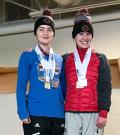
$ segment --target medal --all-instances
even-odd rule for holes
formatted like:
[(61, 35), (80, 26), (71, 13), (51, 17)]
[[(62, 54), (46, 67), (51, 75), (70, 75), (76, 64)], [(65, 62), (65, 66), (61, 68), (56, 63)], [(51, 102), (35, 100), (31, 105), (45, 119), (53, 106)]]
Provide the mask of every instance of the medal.
[(76, 83), (76, 88), (85, 88), (83, 87), (87, 86), (87, 79), (79, 79)]
[(50, 82), (46, 82), (45, 80), (45, 87), (46, 89), (50, 89)]
[(44, 55), (39, 47), (39, 45), (37, 45), (35, 49), (35, 53), (36, 52), (40, 63), (42, 68), (43, 73), (41, 76), (40, 71), (38, 75), (40, 76), (38, 78), (44, 81), (45, 80), (44, 86), (46, 89), (50, 89), (51, 85), (51, 83), (50, 83), (54, 76), (55, 72), (55, 58), (54, 53), (51, 47), (50, 50), (49, 59), (46, 58), (45, 55)]
[(59, 87), (59, 80), (53, 80), (52, 83), (52, 87), (56, 88)]

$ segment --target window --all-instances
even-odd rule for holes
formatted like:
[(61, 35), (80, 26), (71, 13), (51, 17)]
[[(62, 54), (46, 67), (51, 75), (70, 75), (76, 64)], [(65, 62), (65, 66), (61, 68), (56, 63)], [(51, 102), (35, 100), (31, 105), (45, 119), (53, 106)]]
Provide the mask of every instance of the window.
[(49, 0), (4, 0), (4, 4), (5, 16), (5, 22), (8, 22), (18, 20), (26, 19), (30, 18), (29, 14), (31, 11), (40, 10), (46, 8), (46, 7), (51, 8), (55, 8), (58, 4), (56, 2), (52, 1), (52, 2)]
[(18, 20), (30, 18), (29, 15), (30, 10), (27, 9), (19, 5), (23, 5), (29, 7), (31, 6), (31, 1), (29, 0), (15, 0), (17, 1), (14, 0), (12, 4), (12, 0), (11, 2), (5, 1), (5, 5), (4, 3), (5, 7), (5, 22), (8, 21), (6, 22), (11, 21)]

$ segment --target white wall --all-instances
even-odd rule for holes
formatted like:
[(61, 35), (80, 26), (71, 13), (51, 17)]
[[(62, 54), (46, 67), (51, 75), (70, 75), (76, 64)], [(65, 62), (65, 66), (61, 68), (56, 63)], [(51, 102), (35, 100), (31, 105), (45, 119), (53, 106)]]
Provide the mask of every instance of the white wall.
[(120, 109), (119, 104), (120, 106), (120, 99), (119, 101), (120, 97), (120, 89), (113, 89), (112, 92), (112, 102), (111, 109), (108, 116), (107, 125), (106, 126), (104, 135), (120, 135)]
[[(110, 60), (112, 58), (116, 58), (120, 57), (120, 20), (116, 21), (115, 21), (100, 23), (96, 23), (93, 25), (94, 27), (95, 32), (93, 42), (95, 49), (106, 54)], [(23, 50), (27, 48), (33, 47), (35, 44), (35, 38), (32, 32), (28, 32), (30, 33), (26, 33), (13, 35), (0, 36), (0, 67), (1, 65), (6, 66), (17, 66), (19, 56), (22, 51)], [(72, 31), (72, 27), (66, 27), (68, 28), (57, 29), (53, 47), (55, 51), (61, 54), (71, 51), (74, 49), (75, 45), (71, 35)]]
[(96, 49), (107, 54), (108, 58), (116, 58), (120, 57), (120, 20), (116, 21), (106, 22), (102, 23), (94, 24), (95, 32), (94, 45)]
[(5, 36), (1, 36), (0, 39), (0, 67), (1, 65), (6, 66), (17, 66), (18, 60), (20, 54), (24, 49), (32, 47), (34, 43), (34, 37), (32, 33), (26, 33), (22, 34), (10, 35)]
[(17, 115), (16, 103), (15, 94), (0, 94), (0, 135), (23, 135), (22, 128), (21, 124), (22, 124)]

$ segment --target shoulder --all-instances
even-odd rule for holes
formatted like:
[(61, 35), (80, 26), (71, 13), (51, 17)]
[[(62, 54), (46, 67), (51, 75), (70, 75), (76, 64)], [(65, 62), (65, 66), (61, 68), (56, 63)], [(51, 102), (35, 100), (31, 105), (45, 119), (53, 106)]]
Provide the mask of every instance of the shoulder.
[(99, 52), (95, 50), (93, 50), (93, 54), (96, 54), (100, 60), (105, 60), (106, 62), (107, 58), (106, 55), (103, 53)]
[(31, 55), (35, 54), (35, 49), (34, 48), (31, 48), (23, 50), (23, 52), (22, 53), (26, 55)]
[(56, 60), (58, 60), (62, 61), (63, 58), (62, 57), (60, 54), (55, 53), (54, 55)]
[(62, 56), (60, 54), (56, 53), (54, 53), (55, 57), (55, 58), (62, 59)]
[(62, 55), (63, 61), (65, 61), (73, 57), (74, 55), (74, 53), (72, 52), (68, 53)]
[(96, 53), (101, 62), (106, 62), (104, 63), (108, 62), (107, 56), (105, 54), (101, 53)]
[(99, 57), (102, 58), (106, 58), (106, 55), (105, 54), (95, 50), (93, 50), (93, 54), (95, 54)]
[(33, 56), (34, 58), (35, 52), (34, 50), (29, 51), (23, 50), (20, 56), (20, 60), (24, 60), (31, 59)]
[(54, 54), (56, 63), (60, 64), (61, 65), (62, 65), (63, 59), (61, 55), (56, 53)]
[(110, 65), (106, 55), (102, 53), (97, 53), (98, 59), (99, 57), (100, 64), (99, 68), (101, 69), (99, 70), (105, 70), (106, 74), (108, 70), (110, 73)]

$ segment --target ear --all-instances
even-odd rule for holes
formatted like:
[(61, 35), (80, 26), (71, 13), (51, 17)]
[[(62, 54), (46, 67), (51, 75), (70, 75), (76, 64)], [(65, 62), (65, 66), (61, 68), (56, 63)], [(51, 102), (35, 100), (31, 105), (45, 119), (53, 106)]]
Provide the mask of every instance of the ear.
[(76, 37), (72, 40), (76, 41)]

